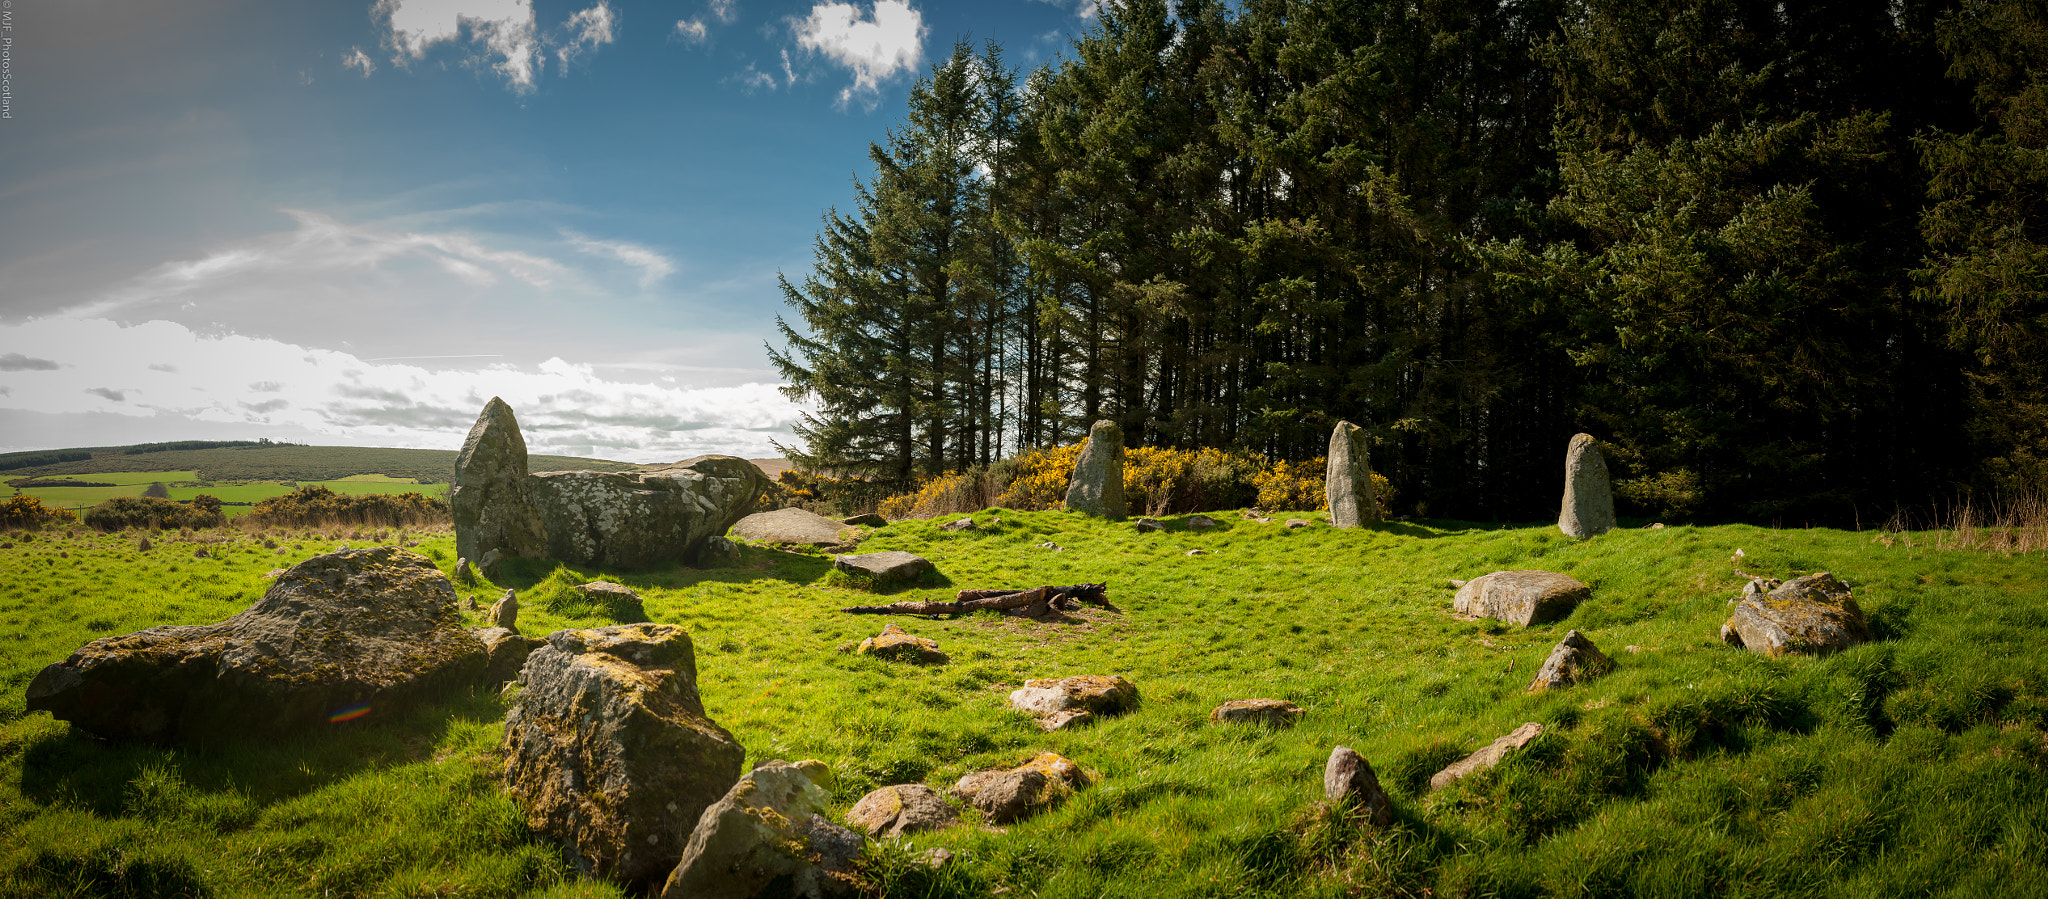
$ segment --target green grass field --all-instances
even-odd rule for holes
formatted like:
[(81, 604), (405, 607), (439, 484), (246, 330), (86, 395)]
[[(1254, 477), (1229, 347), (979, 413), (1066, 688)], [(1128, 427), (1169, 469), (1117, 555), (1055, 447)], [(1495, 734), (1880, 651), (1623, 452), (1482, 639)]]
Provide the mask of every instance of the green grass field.
[[(998, 830), (969, 825), (874, 849), (871, 879), (884, 896), (1113, 896), (2048, 895), (2048, 558), (1932, 549), (1924, 535), (1729, 527), (1628, 530), (1577, 543), (1546, 526), (1391, 524), (1365, 531), (1289, 530), (1225, 516), (1222, 529), (1149, 535), (1068, 514), (1000, 512), (1001, 525), (959, 534), (910, 520), (877, 531), (861, 549), (910, 549), (936, 561), (940, 573), (893, 598), (948, 598), (959, 588), (1107, 581), (1117, 609), (1068, 626), (982, 616), (944, 622), (838, 613), (875, 597), (833, 584), (826, 558), (747, 548), (748, 567), (725, 570), (575, 571), (516, 561), (478, 596), (518, 589), (526, 634), (637, 617), (580, 602), (568, 586), (602, 576), (636, 588), (648, 619), (685, 625), (695, 637), (704, 707), (759, 760), (821, 758), (837, 771), (839, 811), (876, 785), (921, 781), (943, 790), (963, 773), (1057, 750), (1096, 774), (1097, 782), (1052, 813)], [(88, 640), (157, 624), (219, 621), (262, 593), (264, 571), (334, 548), (328, 540), (238, 534), (203, 558), (175, 537), (140, 555), (132, 537), (78, 531), (0, 550), (0, 895), (611, 896), (611, 886), (576, 879), (497, 792), (494, 754), (505, 701), (467, 694), (383, 727), (351, 727), (270, 744), (173, 750), (103, 743), (22, 706), (28, 679)], [(1851, 584), (1882, 640), (1829, 658), (1764, 658), (1723, 647), (1717, 631), (1742, 583), (1729, 558), (1740, 547), (1745, 571), (1781, 577), (1827, 569)], [(1524, 630), (1451, 617), (1449, 580), (1515, 567), (1567, 572), (1593, 586), (1593, 597), (1565, 621)], [(1118, 674), (1139, 684), (1140, 710), (1075, 731), (1043, 734), (1004, 701), (1026, 678)], [(1338, 743), (1364, 753), (1395, 798), (1397, 823), (1380, 833), (1320, 805), (1321, 765)], [(1617, 671), (1593, 683), (1531, 697), (1522, 692), (1553, 643), (1576, 627), (1617, 660)], [(1549, 732), (1500, 767), (1432, 794), (1422, 790), (1431, 772), (1528, 720)], [(892, 621), (940, 642), (952, 663), (923, 668), (876, 662), (841, 650)], [(1226, 699), (1291, 699), (1308, 712), (1292, 730), (1210, 725), (1206, 713)], [(930, 845), (954, 849), (957, 861), (935, 872), (911, 861)], [(443, 531), (417, 548), (452, 571), (452, 538)], [(387, 531), (347, 537), (351, 546), (419, 538)]]
[(368, 474), (330, 480), (287, 482), (233, 482), (198, 484), (195, 472), (113, 472), (67, 476), (78, 480), (112, 484), (104, 487), (12, 487), (10, 495), (24, 494), (40, 498), (46, 506), (80, 512), (108, 499), (125, 496), (138, 497), (153, 483), (164, 483), (171, 499), (184, 502), (204, 493), (233, 505), (223, 506), (224, 515), (231, 519), (247, 513), (254, 504), (265, 499), (290, 494), (297, 486), (320, 485), (340, 494), (358, 495), (421, 492), (433, 497), (445, 498), (449, 484), (443, 483), (422, 484), (411, 478), (396, 478), (380, 474)]

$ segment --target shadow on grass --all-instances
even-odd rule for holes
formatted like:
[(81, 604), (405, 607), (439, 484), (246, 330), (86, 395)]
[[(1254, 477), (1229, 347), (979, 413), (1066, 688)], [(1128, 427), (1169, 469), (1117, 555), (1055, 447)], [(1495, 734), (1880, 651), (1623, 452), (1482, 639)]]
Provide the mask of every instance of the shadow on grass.
[(224, 743), (170, 746), (102, 739), (73, 726), (32, 741), (22, 753), (20, 788), (24, 797), (43, 805), (70, 805), (107, 817), (136, 813), (148, 799), (136, 786), (149, 772), (169, 772), (183, 785), (201, 793), (239, 795), (247, 813), (226, 815), (225, 825), (250, 824), (260, 809), (370, 770), (428, 760), (458, 727), (488, 725), (504, 718), (506, 707), (496, 692), (478, 686), (415, 704), (393, 719), (345, 722), (283, 737), (254, 735)]

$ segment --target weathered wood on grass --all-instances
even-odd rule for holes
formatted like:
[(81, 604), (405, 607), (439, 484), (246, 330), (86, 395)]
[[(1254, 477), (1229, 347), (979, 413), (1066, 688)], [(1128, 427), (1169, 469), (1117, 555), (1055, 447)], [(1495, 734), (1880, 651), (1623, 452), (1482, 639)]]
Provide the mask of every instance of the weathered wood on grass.
[(1075, 602), (1086, 602), (1107, 607), (1106, 584), (1082, 584), (1069, 586), (1049, 586), (1027, 589), (995, 590), (961, 590), (956, 601), (902, 601), (885, 605), (848, 607), (840, 611), (855, 614), (903, 614), (933, 616), (947, 616), (982, 611), (996, 611), (1042, 619), (1050, 612), (1073, 607)]

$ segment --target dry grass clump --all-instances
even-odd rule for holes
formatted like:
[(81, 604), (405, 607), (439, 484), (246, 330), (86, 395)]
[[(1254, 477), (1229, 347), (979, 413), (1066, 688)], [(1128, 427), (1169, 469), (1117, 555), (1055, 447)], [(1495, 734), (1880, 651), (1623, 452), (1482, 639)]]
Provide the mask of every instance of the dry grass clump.
[(2048, 493), (2036, 492), (2013, 498), (1993, 497), (1989, 499), (1966, 498), (1949, 507), (1944, 514), (1938, 511), (1932, 514), (1932, 521), (1917, 521), (1912, 514), (1902, 511), (1895, 514), (1884, 528), (1893, 535), (1887, 542), (1902, 541), (1909, 547), (1916, 545), (1911, 532), (1921, 531), (1920, 539), (1939, 549), (1965, 550), (2009, 554), (2048, 551)]

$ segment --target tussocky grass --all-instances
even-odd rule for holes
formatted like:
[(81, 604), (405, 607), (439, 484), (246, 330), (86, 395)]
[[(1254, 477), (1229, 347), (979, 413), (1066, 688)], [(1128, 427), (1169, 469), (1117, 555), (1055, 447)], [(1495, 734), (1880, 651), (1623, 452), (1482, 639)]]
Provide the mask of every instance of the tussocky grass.
[[(817, 758), (833, 766), (840, 812), (876, 785), (922, 781), (942, 790), (964, 773), (1054, 750), (1079, 762), (1097, 781), (1054, 812), (1000, 829), (970, 825), (873, 848), (868, 876), (875, 893), (893, 896), (1801, 895), (2048, 891), (2048, 559), (1950, 550), (1865, 533), (1728, 526), (1622, 530), (1582, 543), (1543, 526), (1392, 522), (1370, 530), (1290, 529), (1213, 513), (1221, 527), (1150, 534), (1066, 513), (985, 510), (975, 531), (942, 532), (935, 521), (901, 521), (869, 533), (860, 550), (904, 549), (934, 560), (938, 573), (881, 599), (830, 576), (827, 557), (747, 547), (735, 569), (610, 571), (513, 560), (491, 581), (456, 587), (487, 606), (506, 587), (519, 592), (523, 633), (646, 619), (684, 625), (693, 635), (705, 708), (759, 760)], [(157, 624), (215, 622), (262, 594), (268, 568), (365, 540), (224, 531), (203, 559), (173, 534), (139, 554), (132, 538), (59, 532), (0, 551), (0, 895), (618, 895), (613, 887), (579, 878), (498, 793), (494, 753), (507, 697), (470, 692), (392, 720), (358, 722), (275, 744), (165, 749), (99, 742), (22, 705), (28, 678), (90, 639)], [(1781, 577), (1828, 569), (1852, 585), (1881, 640), (1828, 658), (1764, 658), (1723, 647), (1717, 631), (1742, 583), (1733, 554), (1745, 572)], [(985, 613), (949, 621), (846, 615), (836, 609), (897, 599), (949, 599), (956, 589), (1102, 582), (1115, 610), (1084, 609), (1075, 625), (1036, 624)], [(1590, 584), (1594, 596), (1564, 621), (1526, 629), (1450, 616), (1451, 580), (1517, 567), (1560, 571)], [(1004, 701), (1025, 679), (1076, 674), (1125, 675), (1142, 690), (1137, 712), (1047, 735)], [(1319, 801), (1321, 767), (1332, 745), (1349, 745), (1370, 759), (1395, 800), (1397, 822), (1381, 831)], [(1536, 696), (1522, 692), (1551, 646), (1576, 627), (1618, 662), (1596, 682)], [(1426, 794), (1430, 774), (1527, 720), (1548, 730), (1498, 768)], [(939, 642), (951, 663), (924, 667), (874, 661), (844, 650), (892, 622)], [(1308, 711), (1293, 729), (1210, 725), (1205, 715), (1221, 701), (1286, 698)], [(606, 606), (569, 588), (599, 578), (634, 587), (642, 603)], [(417, 548), (452, 573), (452, 538), (442, 531)], [(957, 853), (938, 870), (919, 860), (934, 845)]]

